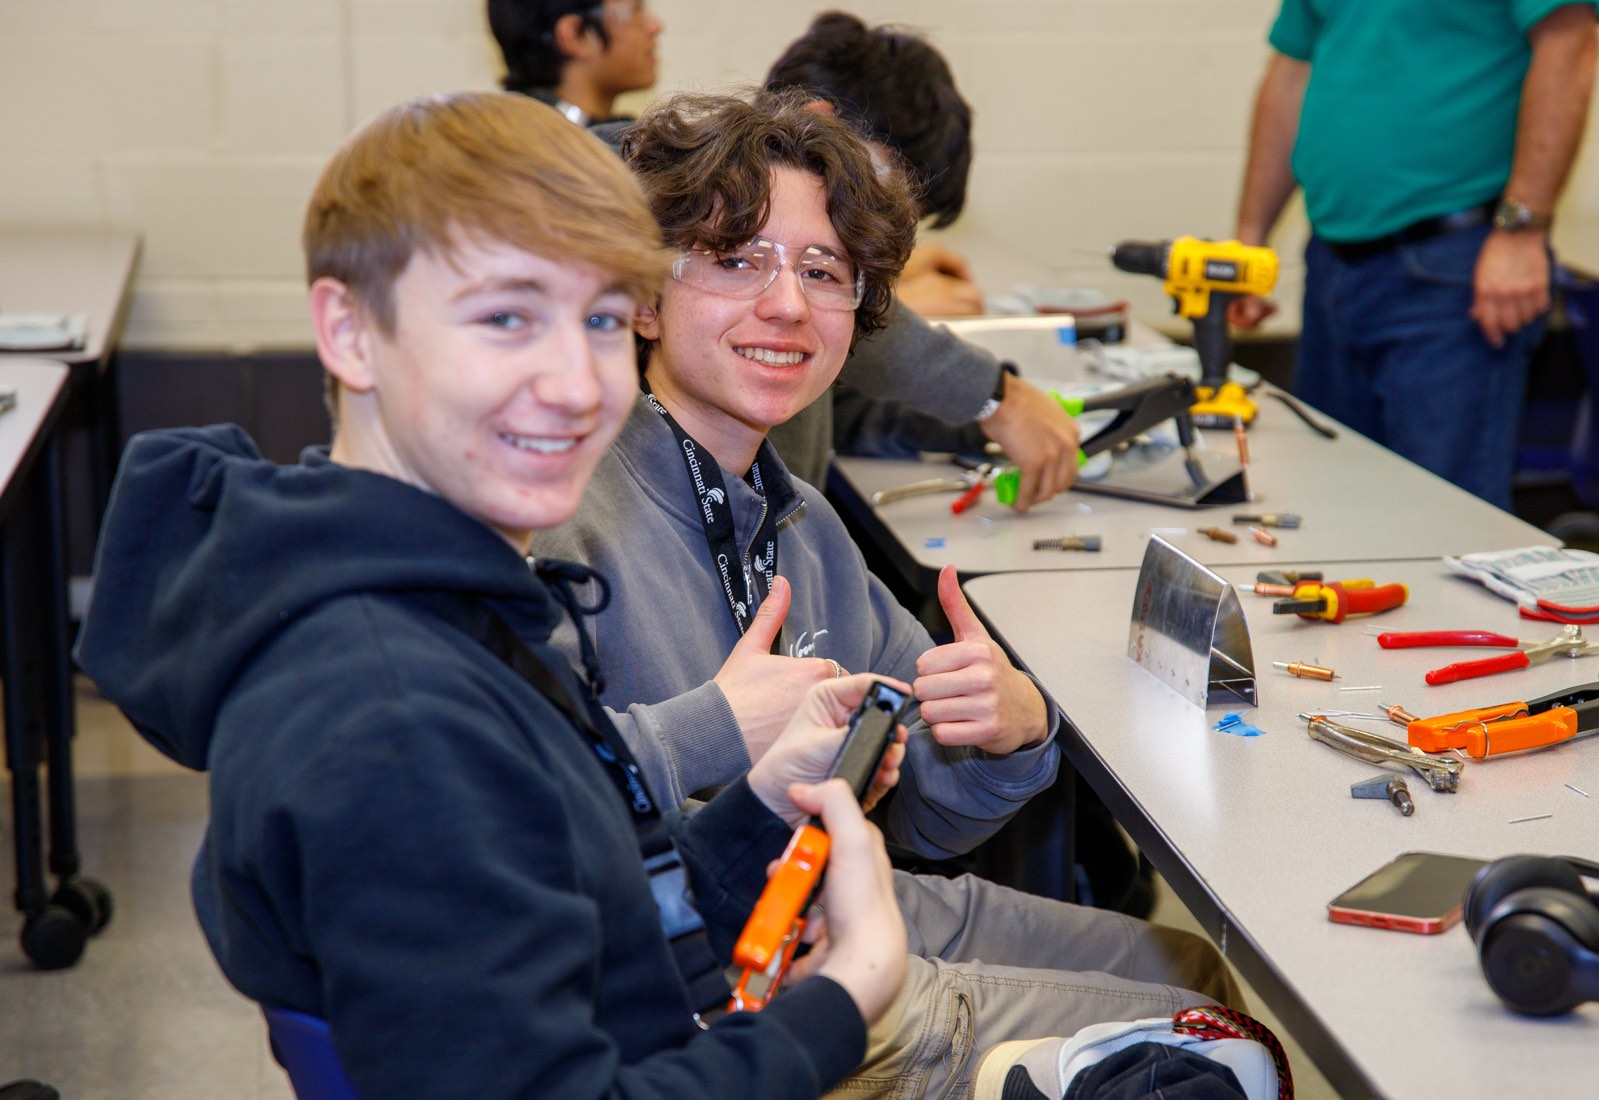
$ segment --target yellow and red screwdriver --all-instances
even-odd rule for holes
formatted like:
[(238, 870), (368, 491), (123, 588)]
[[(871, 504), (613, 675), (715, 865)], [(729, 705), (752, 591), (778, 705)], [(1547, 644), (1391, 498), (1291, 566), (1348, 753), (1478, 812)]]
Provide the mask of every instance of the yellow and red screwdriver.
[(1338, 582), (1317, 582), (1307, 581), (1297, 584), (1291, 597), (1277, 600), (1273, 606), (1273, 614), (1297, 614), (1306, 619), (1342, 623), (1348, 615), (1375, 614), (1402, 606), (1408, 598), (1408, 590), (1405, 585), (1397, 583), (1366, 587), (1346, 586)]

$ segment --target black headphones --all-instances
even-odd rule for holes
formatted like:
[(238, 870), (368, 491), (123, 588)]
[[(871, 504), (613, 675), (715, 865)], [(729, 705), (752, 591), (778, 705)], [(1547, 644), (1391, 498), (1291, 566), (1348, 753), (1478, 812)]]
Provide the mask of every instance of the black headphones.
[(1491, 862), (1477, 870), (1464, 895), (1465, 923), (1476, 944), (1481, 968), (1490, 987), (1511, 1010), (1531, 1015), (1561, 1015), (1588, 1001), (1599, 1001), (1599, 901), (1584, 885), (1581, 875), (1599, 878), (1599, 864), (1570, 857), (1516, 855)]

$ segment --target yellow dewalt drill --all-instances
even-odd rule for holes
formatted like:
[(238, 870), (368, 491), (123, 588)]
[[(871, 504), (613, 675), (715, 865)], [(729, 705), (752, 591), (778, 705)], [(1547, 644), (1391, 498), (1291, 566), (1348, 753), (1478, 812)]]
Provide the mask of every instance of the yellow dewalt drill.
[(1271, 248), (1245, 245), (1235, 240), (1213, 242), (1184, 235), (1164, 242), (1121, 242), (1112, 247), (1111, 260), (1119, 270), (1163, 278), (1165, 291), (1174, 298), (1175, 312), (1193, 321), (1195, 346), (1200, 362), (1199, 402), (1191, 409), (1195, 422), (1201, 426), (1230, 426), (1237, 419), (1249, 424), (1257, 409), (1240, 386), (1227, 380), (1233, 352), (1226, 316), (1229, 301), (1243, 295), (1267, 295), (1274, 287), (1278, 273), (1278, 258)]

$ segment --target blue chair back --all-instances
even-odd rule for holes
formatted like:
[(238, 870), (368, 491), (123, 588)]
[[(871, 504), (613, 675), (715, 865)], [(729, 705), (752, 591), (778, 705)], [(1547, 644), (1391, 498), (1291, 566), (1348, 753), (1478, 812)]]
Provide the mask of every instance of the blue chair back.
[(299, 1100), (357, 1100), (356, 1094), (339, 1062), (332, 1042), (330, 1029), (325, 1021), (300, 1012), (263, 1007), (274, 1056), (285, 1070)]

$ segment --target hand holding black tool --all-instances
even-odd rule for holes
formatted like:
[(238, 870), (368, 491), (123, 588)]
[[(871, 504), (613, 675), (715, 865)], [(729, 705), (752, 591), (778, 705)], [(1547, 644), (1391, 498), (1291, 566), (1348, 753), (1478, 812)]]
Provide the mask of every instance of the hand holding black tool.
[[(743, 969), (729, 1003), (730, 1011), (758, 1011), (776, 994), (796, 950), (804, 927), (803, 914), (814, 898), (821, 881), (831, 843), (819, 818), (813, 817), (799, 826), (770, 878), (735, 945), (732, 961)], [(880, 681), (873, 684), (852, 717), (848, 730), (827, 775), (847, 779), (858, 800), (864, 801), (894, 739), (896, 729), (912, 701), (911, 695)]]
[(1094, 455), (1128, 441), (1168, 419), (1173, 421), (1185, 456), (1185, 469), (1196, 484), (1204, 484), (1205, 479), (1196, 450), (1197, 442), (1190, 410), (1198, 398), (1193, 382), (1174, 374), (1167, 374), (1087, 397), (1069, 397), (1050, 390), (1051, 395), (1069, 415), (1078, 416), (1085, 412), (1112, 410), (1115, 414), (1111, 421), (1080, 443), (1079, 464)]

